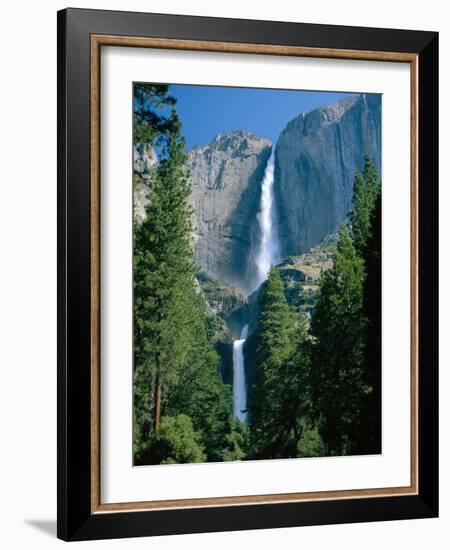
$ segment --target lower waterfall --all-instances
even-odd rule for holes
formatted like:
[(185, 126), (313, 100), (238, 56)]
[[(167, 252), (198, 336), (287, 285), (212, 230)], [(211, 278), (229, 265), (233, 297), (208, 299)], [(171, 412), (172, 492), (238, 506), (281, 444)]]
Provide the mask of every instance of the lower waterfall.
[(248, 333), (248, 325), (245, 325), (242, 330), (239, 339), (233, 342), (233, 412), (235, 416), (245, 423), (247, 422), (247, 413), (246, 409), (247, 405), (247, 391), (245, 375), (243, 347)]

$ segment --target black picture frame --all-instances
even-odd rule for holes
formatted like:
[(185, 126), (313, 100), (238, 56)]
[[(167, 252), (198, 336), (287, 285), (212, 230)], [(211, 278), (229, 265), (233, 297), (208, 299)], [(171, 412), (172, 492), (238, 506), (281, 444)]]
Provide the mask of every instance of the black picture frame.
[[(184, 16), (77, 9), (58, 11), (58, 519), (57, 536), (65, 540), (79, 540), (236, 530), (437, 517), (438, 513), (438, 33), (430, 32)], [(417, 55), (418, 65), (418, 339), (418, 494), (401, 496), (219, 506), (131, 511), (92, 513), (91, 500), (92, 474), (91, 465), (91, 283), (90, 122), (91, 35), (107, 35), (275, 45), (360, 51), (403, 52)]]

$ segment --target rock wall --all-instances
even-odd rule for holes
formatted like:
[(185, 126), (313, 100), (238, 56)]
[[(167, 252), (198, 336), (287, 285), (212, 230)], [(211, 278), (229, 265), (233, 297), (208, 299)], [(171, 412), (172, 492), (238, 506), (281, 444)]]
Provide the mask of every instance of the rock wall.
[(275, 151), (275, 192), (279, 218), (279, 232), (283, 256), (303, 253), (318, 243), (328, 234), (334, 233), (340, 224), (347, 216), (351, 206), (354, 173), (364, 167), (364, 155), (368, 154), (380, 169), (381, 163), (381, 95), (362, 95), (350, 97), (299, 116), (290, 121), (279, 137)]

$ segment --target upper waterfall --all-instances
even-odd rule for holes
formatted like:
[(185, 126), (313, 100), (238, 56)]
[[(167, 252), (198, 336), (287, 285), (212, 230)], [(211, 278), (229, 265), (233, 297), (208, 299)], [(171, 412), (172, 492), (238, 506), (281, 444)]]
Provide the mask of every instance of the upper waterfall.
[(281, 261), (277, 222), (277, 215), (274, 194), (274, 175), (275, 167), (274, 146), (266, 166), (261, 188), (260, 210), (257, 215), (260, 237), (259, 242), (254, 261), (256, 270), (254, 280), (254, 289), (257, 289), (266, 279), (271, 267)]

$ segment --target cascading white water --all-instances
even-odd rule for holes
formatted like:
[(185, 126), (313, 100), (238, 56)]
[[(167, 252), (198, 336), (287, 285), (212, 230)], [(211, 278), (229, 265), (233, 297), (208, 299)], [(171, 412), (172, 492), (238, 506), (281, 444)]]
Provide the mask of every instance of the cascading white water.
[[(257, 218), (260, 234), (259, 246), (254, 258), (255, 272), (253, 279), (253, 289), (255, 290), (267, 279), (271, 266), (281, 262), (279, 239), (276, 224), (276, 214), (274, 198), (274, 148), (272, 151), (267, 163), (261, 187), (260, 209)], [(243, 348), (248, 332), (248, 325), (245, 325), (238, 340), (233, 341), (233, 407), (234, 415), (246, 423), (248, 417), (246, 410), (247, 392), (245, 374)]]
[(247, 402), (247, 392), (245, 376), (243, 347), (248, 334), (248, 325), (245, 325), (242, 330), (239, 339), (233, 342), (233, 414), (243, 422), (247, 422), (247, 414), (246, 410)]
[(257, 219), (260, 231), (260, 240), (258, 249), (255, 258), (255, 265), (256, 269), (254, 285), (256, 289), (265, 281), (272, 265), (279, 263), (281, 259), (279, 241), (276, 223), (276, 214), (274, 196), (274, 166), (275, 162), (274, 155), (274, 147), (272, 151), (266, 166), (261, 188), (261, 193), (260, 210), (257, 216)]

